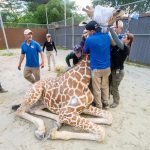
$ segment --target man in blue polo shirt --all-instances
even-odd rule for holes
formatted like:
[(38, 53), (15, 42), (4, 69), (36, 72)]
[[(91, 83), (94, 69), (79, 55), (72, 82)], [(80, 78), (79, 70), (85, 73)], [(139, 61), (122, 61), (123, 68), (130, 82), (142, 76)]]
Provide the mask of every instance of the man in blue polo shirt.
[(84, 52), (86, 53), (90, 53), (90, 64), (92, 75), (92, 88), (95, 102), (97, 107), (101, 109), (103, 108), (107, 109), (109, 106), (109, 101), (108, 103), (109, 95), (109, 87), (108, 78), (110, 74), (110, 51), (111, 39), (108, 33), (103, 33), (102, 34), (101, 29), (99, 26), (95, 21), (90, 21), (85, 27), (88, 32), (89, 36), (86, 40), (85, 43)]
[(24, 78), (28, 80), (29, 82), (34, 83), (39, 80), (40, 80), (40, 71), (39, 56), (39, 52), (41, 56), (41, 68), (45, 67), (44, 66), (44, 55), (39, 43), (35, 42), (37, 41), (32, 40), (32, 31), (30, 29), (26, 29), (24, 32), (25, 40), (22, 44), (21, 47), (21, 53), (19, 62), (18, 69), (21, 70), (21, 65), (26, 55), (26, 62), (24, 70)]

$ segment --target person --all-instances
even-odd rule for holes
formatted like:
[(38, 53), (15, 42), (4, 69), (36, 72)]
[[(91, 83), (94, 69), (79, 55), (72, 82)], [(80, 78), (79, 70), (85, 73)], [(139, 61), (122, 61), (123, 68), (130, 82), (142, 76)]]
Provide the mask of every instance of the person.
[(82, 35), (82, 39), (80, 43), (80, 45), (82, 49), (82, 51), (84, 51), (84, 47), (85, 41), (88, 36), (87, 30), (84, 30)]
[[(26, 62), (24, 70), (24, 74), (25, 80), (26, 78), (29, 82), (34, 83), (40, 80), (40, 71), (39, 56), (39, 52), (41, 56), (41, 68), (45, 67), (44, 66), (44, 55), (39, 43), (33, 40), (32, 39), (32, 31), (29, 29), (25, 29), (27, 30), (24, 30), (25, 41), (22, 43), (21, 48), (21, 53), (19, 62), (18, 69), (21, 70), (21, 65), (25, 57), (26, 54)], [(17, 110), (20, 106), (22, 104), (16, 104), (18, 105), (13, 105), (12, 108), (13, 110)]]
[(108, 33), (102, 33), (100, 28), (97, 22), (93, 21), (90, 21), (85, 27), (88, 32), (89, 36), (86, 40), (85, 42), (84, 51), (86, 53), (90, 53), (90, 63), (92, 78), (92, 91), (94, 96), (94, 100), (96, 104), (96, 107), (103, 109), (101, 108), (108, 109), (109, 107), (109, 101), (108, 103), (109, 97), (109, 85), (108, 78), (110, 74), (110, 51), (111, 39)]
[(57, 52), (54, 41), (52, 39), (51, 34), (46, 34), (46, 39), (47, 39), (43, 46), (43, 53), (46, 46), (46, 54), (48, 62), (48, 71), (52, 70), (51, 69), (51, 59), (52, 61), (55, 69), (55, 60), (53, 50), (54, 47), (55, 51), (57, 56)]
[(119, 39), (122, 39), (123, 35), (121, 34), (123, 29), (123, 21), (119, 20), (117, 22), (116, 20), (113, 24), (114, 30), (118, 36)]
[(66, 56), (66, 62), (68, 66), (68, 67), (72, 67), (70, 62), (71, 58), (73, 61), (73, 65), (75, 65), (80, 61), (81, 61), (83, 57), (82, 48), (81, 46), (77, 44), (78, 45), (75, 45), (73, 49), (74, 51), (70, 53)]
[(117, 25), (116, 22), (114, 24), (115, 32), (112, 26), (111, 28), (113, 22), (110, 17), (109, 23), (108, 21), (110, 27), (109, 28), (111, 35), (114, 41), (114, 46), (112, 46), (111, 55), (111, 68), (110, 85), (110, 93), (112, 94), (113, 98), (113, 103), (109, 106), (112, 108), (114, 108), (118, 106), (120, 99), (119, 90), (119, 86), (124, 76), (124, 63), (126, 59), (129, 55), (132, 42), (134, 37), (133, 34), (129, 33), (125, 33), (127, 34), (122, 38), (119, 36), (123, 28), (123, 23), (122, 21), (118, 21)]
[(0, 93), (4, 93), (9, 92), (3, 88), (0, 82)]
[(34, 83), (40, 80), (40, 71), (39, 56), (39, 52), (41, 56), (41, 68), (45, 67), (44, 66), (44, 55), (41, 48), (39, 43), (33, 40), (32, 39), (32, 31), (29, 29), (25, 29), (27, 30), (24, 30), (25, 41), (22, 43), (21, 48), (21, 53), (19, 62), (18, 66), (18, 70), (21, 70), (21, 65), (26, 55), (26, 62), (24, 70), (24, 78), (28, 80), (29, 82)]

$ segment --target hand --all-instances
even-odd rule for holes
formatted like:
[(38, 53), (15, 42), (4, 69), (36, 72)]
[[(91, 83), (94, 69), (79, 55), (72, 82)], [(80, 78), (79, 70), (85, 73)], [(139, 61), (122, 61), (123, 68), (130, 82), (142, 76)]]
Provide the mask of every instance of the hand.
[(18, 65), (18, 70), (21, 70), (21, 65)]
[(108, 26), (112, 26), (114, 24), (115, 20), (113, 16), (111, 16), (108, 20)]
[(42, 67), (40, 68), (44, 68), (44, 63), (42, 62), (40, 66)]

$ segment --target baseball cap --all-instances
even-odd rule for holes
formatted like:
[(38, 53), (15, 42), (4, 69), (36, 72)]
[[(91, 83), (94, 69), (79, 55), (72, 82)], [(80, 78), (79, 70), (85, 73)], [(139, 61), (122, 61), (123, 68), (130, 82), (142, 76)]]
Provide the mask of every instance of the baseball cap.
[(77, 44), (78, 45), (75, 45), (73, 49), (75, 53), (77, 53), (81, 51), (82, 49), (82, 47), (81, 46)]
[(45, 35), (48, 37), (50, 37), (52, 35), (48, 33), (48, 34)]
[(86, 27), (85, 25), (86, 30), (95, 30), (99, 28), (99, 27), (98, 23), (94, 21), (90, 21), (87, 25), (86, 23)]
[(24, 29), (24, 35), (31, 33), (33, 33), (30, 29), (26, 29), (25, 31)]

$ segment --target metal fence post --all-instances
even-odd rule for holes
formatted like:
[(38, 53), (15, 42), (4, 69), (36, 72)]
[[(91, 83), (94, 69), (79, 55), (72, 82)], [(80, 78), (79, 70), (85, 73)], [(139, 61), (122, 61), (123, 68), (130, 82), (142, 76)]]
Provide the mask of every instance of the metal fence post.
[(0, 22), (2, 29), (5, 42), (8, 53), (9, 51), (8, 43), (7, 39), (4, 27), (2, 18), (1, 13), (0, 11)]
[(72, 47), (74, 47), (74, 16), (72, 14)]

